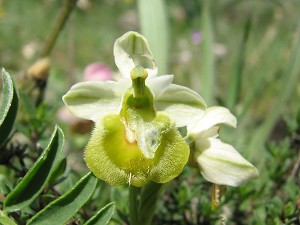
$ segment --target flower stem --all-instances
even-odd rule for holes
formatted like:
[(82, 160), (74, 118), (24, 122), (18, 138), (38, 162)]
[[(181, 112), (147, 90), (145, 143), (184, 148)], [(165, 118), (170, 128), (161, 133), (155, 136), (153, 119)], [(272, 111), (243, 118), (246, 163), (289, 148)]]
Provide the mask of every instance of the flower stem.
[(153, 182), (149, 182), (145, 187), (143, 187), (141, 194), (140, 201), (139, 218), (141, 223), (140, 224), (146, 225), (150, 225), (152, 221), (155, 212), (156, 206), (157, 200), (158, 202), (159, 197), (164, 189), (165, 185)]
[(40, 57), (42, 58), (49, 55), (52, 50), (59, 35), (63, 28), (71, 13), (75, 7), (77, 0), (65, 0), (64, 3), (64, 5), (55, 24), (54, 28), (51, 33), (41, 52)]
[(141, 188), (136, 187), (132, 186), (130, 186), (129, 189), (129, 213), (130, 213), (129, 217), (130, 221), (130, 225), (139, 225), (139, 210), (140, 196)]
[(130, 225), (150, 225), (155, 212), (156, 206), (157, 201), (161, 193), (164, 189), (163, 190), (164, 185), (153, 182), (149, 182), (147, 185), (142, 188), (139, 188), (131, 186), (129, 188), (129, 210), (130, 214), (129, 217), (130, 221)]

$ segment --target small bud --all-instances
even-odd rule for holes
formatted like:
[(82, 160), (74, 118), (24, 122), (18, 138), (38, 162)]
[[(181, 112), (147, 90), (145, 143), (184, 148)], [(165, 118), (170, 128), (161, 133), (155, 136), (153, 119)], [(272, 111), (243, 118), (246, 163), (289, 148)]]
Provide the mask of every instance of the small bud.
[(43, 58), (38, 60), (28, 69), (27, 73), (28, 77), (40, 80), (47, 80), (49, 74), (50, 66), (50, 62), (49, 58)]

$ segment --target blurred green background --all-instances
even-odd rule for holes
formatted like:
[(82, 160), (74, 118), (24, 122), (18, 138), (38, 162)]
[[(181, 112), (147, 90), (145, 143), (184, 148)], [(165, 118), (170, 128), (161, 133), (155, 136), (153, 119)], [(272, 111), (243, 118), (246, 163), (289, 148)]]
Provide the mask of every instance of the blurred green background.
[[(186, 168), (182, 175), (169, 184), (169, 188), (158, 208), (158, 212), (154, 220), (155, 224), (210, 224), (221, 223), (219, 216), (224, 214), (229, 224), (299, 224), (300, 198), (300, 179), (299, 175), (300, 159), (300, 77), (300, 0), (225, 0), (221, 1), (189, 0), (122, 0), (78, 0), (75, 8), (60, 35), (53, 50), (49, 56), (51, 68), (45, 94), (44, 107), (34, 114), (36, 118), (31, 118), (17, 128), (25, 131), (29, 121), (43, 124), (42, 128), (51, 130), (56, 122), (64, 127), (67, 142), (66, 151), (70, 156), (69, 163), (75, 170), (81, 171), (86, 169), (82, 159), (82, 152), (90, 133), (78, 134), (78, 130), (70, 129), (69, 122), (60, 121), (57, 116), (63, 104), (61, 98), (74, 83), (83, 80), (83, 72), (87, 65), (94, 62), (100, 62), (107, 65), (116, 73), (118, 72), (114, 63), (113, 50), (114, 40), (129, 30), (139, 31), (148, 38), (159, 67), (159, 74), (175, 74), (175, 83), (188, 86), (202, 95), (208, 106), (219, 105), (228, 107), (238, 118), (238, 129), (222, 127), (221, 132), (222, 138), (236, 147), (240, 152), (260, 170), (260, 177), (238, 188), (228, 188), (219, 211), (215, 212), (210, 211), (209, 183), (205, 182), (195, 169)], [(27, 1), (11, 0), (0, 0), (0, 66), (5, 68), (13, 77), (19, 87), (27, 70), (37, 59), (52, 30), (63, 5), (63, 1), (55, 0)], [(120, 210), (125, 207), (121, 197), (123, 193), (122, 188), (112, 190), (112, 200), (116, 200)], [(26, 105), (22, 116), (30, 114)]]

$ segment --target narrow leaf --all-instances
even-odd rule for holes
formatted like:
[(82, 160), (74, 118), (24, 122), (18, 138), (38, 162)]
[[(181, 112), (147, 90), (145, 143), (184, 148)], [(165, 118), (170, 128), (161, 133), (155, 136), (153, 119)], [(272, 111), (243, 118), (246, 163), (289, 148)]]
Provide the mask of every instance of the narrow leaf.
[(270, 112), (266, 118), (263, 123), (257, 130), (252, 140), (249, 145), (248, 150), (253, 158), (258, 157), (262, 160), (264, 158), (259, 156), (261, 156), (261, 148), (268, 138), (273, 128), (281, 114), (283, 110), (286, 106), (286, 102), (292, 93), (299, 81), (300, 63), (300, 24), (297, 30), (297, 34), (296, 39), (292, 48), (291, 54), (284, 73), (282, 85), (282, 88)]
[(159, 71), (159, 74), (166, 74), (168, 71), (168, 61), (169, 39), (169, 30), (167, 16), (167, 12), (164, 0), (151, 0), (153, 1), (145, 0), (138, 0), (138, 9), (141, 29), (141, 33), (146, 37), (149, 42), (150, 48), (153, 53), (157, 63)]
[(58, 178), (65, 172), (67, 165), (67, 161), (65, 157), (60, 159), (59, 159), (55, 168), (49, 179), (49, 184), (53, 184), (54, 181)]
[(251, 15), (250, 17), (249, 15), (244, 28), (243, 38), (239, 48), (239, 50), (236, 61), (236, 65), (230, 79), (229, 89), (227, 99), (227, 104), (228, 108), (233, 109), (236, 104), (238, 100), (238, 97), (240, 93), (241, 84), (242, 80), (242, 75), (244, 67), (245, 57), (246, 51), (246, 47), (249, 35), (251, 28)]
[(202, 57), (201, 57), (203, 61), (201, 64), (201, 73), (200, 75), (202, 79), (201, 93), (206, 102), (210, 105), (213, 103), (214, 97), (213, 95), (214, 91), (215, 80), (214, 63), (215, 59), (214, 58), (213, 47), (214, 41), (212, 25), (211, 18), (211, 11), (210, 7), (211, 5), (211, 1), (203, 1), (202, 12), (201, 11), (202, 16), (201, 19), (202, 25), (203, 39), (201, 51), (202, 55)]
[(64, 195), (52, 202), (48, 205), (42, 210), (33, 217), (30, 220), (27, 225), (62, 225), (64, 224), (77, 213), (80, 208), (87, 202), (92, 195), (96, 187), (97, 183), (97, 178), (94, 177), (90, 171), (88, 174), (78, 181), (76, 185), (68, 192)]
[(85, 223), (83, 224), (86, 225), (106, 225), (110, 220), (113, 214), (115, 207), (115, 203), (113, 202), (106, 205), (106, 206), (101, 209), (92, 217)]
[(23, 207), (28, 206), (31, 202), (35, 200), (36, 198), (42, 191), (48, 182), (48, 181), (56, 166), (56, 164), (62, 153), (64, 140), (63, 132), (60, 128), (56, 126), (49, 143), (47, 147), (36, 162), (27, 173), (23, 178), (6, 198), (4, 204), (4, 210), (10, 212), (22, 209)]
[(15, 120), (18, 108), (18, 102), (19, 100), (17, 91), (13, 82), (9, 74), (3, 69), (2, 68), (3, 89), (3, 99), (0, 110), (0, 146), (3, 144), (8, 137), (10, 133), (13, 126), (14, 120)]
[(0, 224), (7, 225), (17, 225), (14, 221), (1, 210), (0, 211)]

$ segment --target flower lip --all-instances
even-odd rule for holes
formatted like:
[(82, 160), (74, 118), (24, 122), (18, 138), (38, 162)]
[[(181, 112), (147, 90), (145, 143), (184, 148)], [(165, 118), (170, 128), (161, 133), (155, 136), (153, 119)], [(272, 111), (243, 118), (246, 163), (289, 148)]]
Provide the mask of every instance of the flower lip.
[[(169, 117), (163, 113), (159, 113), (155, 119), (156, 123), (162, 123), (164, 127), (162, 127), (163, 131), (158, 149), (153, 157), (145, 157), (137, 143), (129, 143), (125, 137), (125, 133), (123, 125), (118, 114), (112, 114), (104, 116), (97, 122), (91, 138), (85, 150), (85, 160), (90, 170), (99, 178), (113, 185), (121, 185), (126, 183), (138, 187), (144, 186), (149, 181), (153, 181), (157, 183), (165, 183), (179, 175), (188, 160), (189, 154), (189, 149), (187, 145), (176, 128), (171, 122)], [(147, 144), (153, 144), (151, 142)]]

